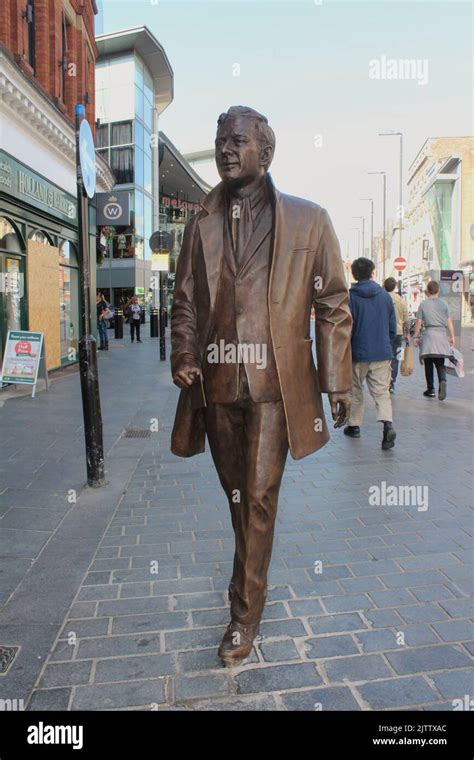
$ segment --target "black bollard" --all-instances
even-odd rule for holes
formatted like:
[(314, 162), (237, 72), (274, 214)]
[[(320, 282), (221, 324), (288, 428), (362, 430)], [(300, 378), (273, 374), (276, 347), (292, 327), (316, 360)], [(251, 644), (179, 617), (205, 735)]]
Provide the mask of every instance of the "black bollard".
[(157, 308), (152, 308), (150, 311), (150, 337), (153, 338), (159, 337), (159, 313)]
[(166, 333), (165, 328), (165, 308), (161, 306), (160, 310), (159, 323), (160, 349), (160, 361), (164, 361), (166, 358), (166, 346), (165, 337)]
[(118, 308), (115, 310), (114, 323), (115, 335), (115, 339), (123, 339), (123, 309)]

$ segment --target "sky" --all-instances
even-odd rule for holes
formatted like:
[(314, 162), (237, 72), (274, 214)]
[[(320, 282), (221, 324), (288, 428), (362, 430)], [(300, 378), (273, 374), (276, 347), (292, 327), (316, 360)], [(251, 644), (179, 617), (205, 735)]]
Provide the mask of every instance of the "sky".
[[(395, 218), (399, 195), (399, 137), (378, 137), (379, 131), (403, 132), (405, 185), (410, 164), (428, 137), (472, 135), (472, 3), (463, 1), (365, 0), (157, 0), (102, 0), (96, 24), (97, 33), (147, 25), (164, 48), (174, 72), (174, 100), (160, 117), (160, 127), (182, 153), (213, 147), (217, 117), (231, 105), (248, 105), (266, 115), (276, 135), (276, 153), (270, 172), (279, 190), (310, 199), (329, 209), (345, 257), (357, 257), (357, 229), (362, 223), (356, 216), (365, 215), (366, 231), (370, 224), (370, 203), (359, 199), (372, 196), (375, 202), (375, 231), (382, 227), (382, 176), (368, 176), (369, 171), (387, 171), (387, 218)], [(418, 68), (410, 78), (394, 78), (391, 73), (400, 75), (399, 60), (414, 60)]]

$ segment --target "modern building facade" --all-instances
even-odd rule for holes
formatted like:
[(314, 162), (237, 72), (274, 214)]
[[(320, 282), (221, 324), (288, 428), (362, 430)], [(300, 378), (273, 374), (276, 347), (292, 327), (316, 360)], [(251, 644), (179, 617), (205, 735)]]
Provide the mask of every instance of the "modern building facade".
[[(48, 367), (52, 369), (76, 360), (79, 331), (78, 222), (77, 218), (74, 108), (78, 101), (85, 104), (87, 118), (93, 128), (94, 118), (94, 66), (97, 49), (94, 40), (95, 0), (12, 0), (0, 6), (0, 356), (9, 329), (25, 329), (44, 332)], [(99, 159), (97, 167), (97, 190), (105, 192), (111, 189), (115, 181), (107, 163)], [(95, 211), (93, 201), (90, 206), (92, 291), (95, 292)]]
[(408, 243), (407, 254), (408, 265), (404, 275), (404, 284), (412, 300), (415, 294), (422, 290), (424, 281), (442, 271), (462, 271), (465, 275), (463, 305), (464, 318), (470, 318), (470, 297), (474, 260), (474, 169), (473, 165), (474, 137), (436, 137), (427, 139), (410, 166), (408, 174), (408, 204), (405, 224)]
[(164, 133), (160, 131), (159, 135), (160, 153), (160, 169), (159, 222), (161, 231), (168, 233), (170, 246), (169, 269), (167, 280), (168, 308), (170, 308), (174, 286), (177, 259), (180, 251), (185, 225), (190, 218), (200, 210), (202, 202), (212, 187), (203, 180)]
[(130, 193), (131, 224), (126, 228), (110, 227), (101, 230), (101, 243), (105, 246), (106, 254), (97, 272), (97, 286), (113, 306), (118, 306), (131, 295), (138, 295), (145, 304), (151, 281), (152, 253), (148, 242), (151, 234), (159, 228), (159, 170), (158, 117), (173, 100), (173, 73), (165, 51), (146, 26), (98, 36), (96, 42), (99, 53), (96, 68), (96, 152), (111, 168), (116, 178), (114, 191)]

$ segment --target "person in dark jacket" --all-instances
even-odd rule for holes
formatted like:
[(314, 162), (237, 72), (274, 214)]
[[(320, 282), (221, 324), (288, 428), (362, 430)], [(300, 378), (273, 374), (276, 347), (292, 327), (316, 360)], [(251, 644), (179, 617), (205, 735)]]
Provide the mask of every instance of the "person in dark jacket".
[(375, 268), (374, 262), (361, 256), (352, 263), (352, 275), (357, 282), (351, 286), (349, 304), (353, 319), (351, 343), (352, 347), (352, 405), (350, 417), (343, 433), (353, 438), (359, 438), (364, 411), (364, 400), (363, 385), (365, 380), (376, 407), (378, 420), (383, 423), (382, 450), (393, 448), (396, 436), (392, 421), (392, 408), (390, 392), (391, 372), (391, 363), (393, 355), (393, 343), (397, 332), (396, 315), (391, 297), (383, 288), (372, 279)]
[(135, 334), (136, 334), (137, 342), (140, 343), (142, 342), (140, 336), (140, 329), (142, 314), (142, 308), (140, 305), (136, 296), (134, 296), (127, 310), (128, 317), (130, 326), (131, 342), (133, 343)]
[(107, 327), (107, 324), (104, 317), (104, 313), (109, 309), (108, 304), (103, 294), (99, 292), (96, 297), (97, 319), (97, 325), (100, 341), (100, 345), (97, 350), (109, 350)]

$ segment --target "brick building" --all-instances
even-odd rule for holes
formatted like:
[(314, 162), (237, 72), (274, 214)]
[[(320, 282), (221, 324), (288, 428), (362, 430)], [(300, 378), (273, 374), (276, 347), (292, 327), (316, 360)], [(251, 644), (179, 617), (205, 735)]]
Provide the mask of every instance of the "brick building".
[[(84, 103), (88, 120), (93, 130), (95, 119), (95, 63), (97, 51), (94, 35), (95, 0), (4, 0), (0, 5), (0, 283), (0, 357), (8, 329), (45, 332), (48, 366), (53, 368), (74, 360), (79, 334), (76, 177), (75, 155), (74, 108), (77, 103)], [(97, 157), (97, 192), (109, 192), (114, 183), (114, 176), (105, 161)], [(90, 205), (91, 239), (91, 272), (95, 273), (95, 209), (93, 200)], [(95, 281), (93, 276), (90, 289), (95, 293)]]

